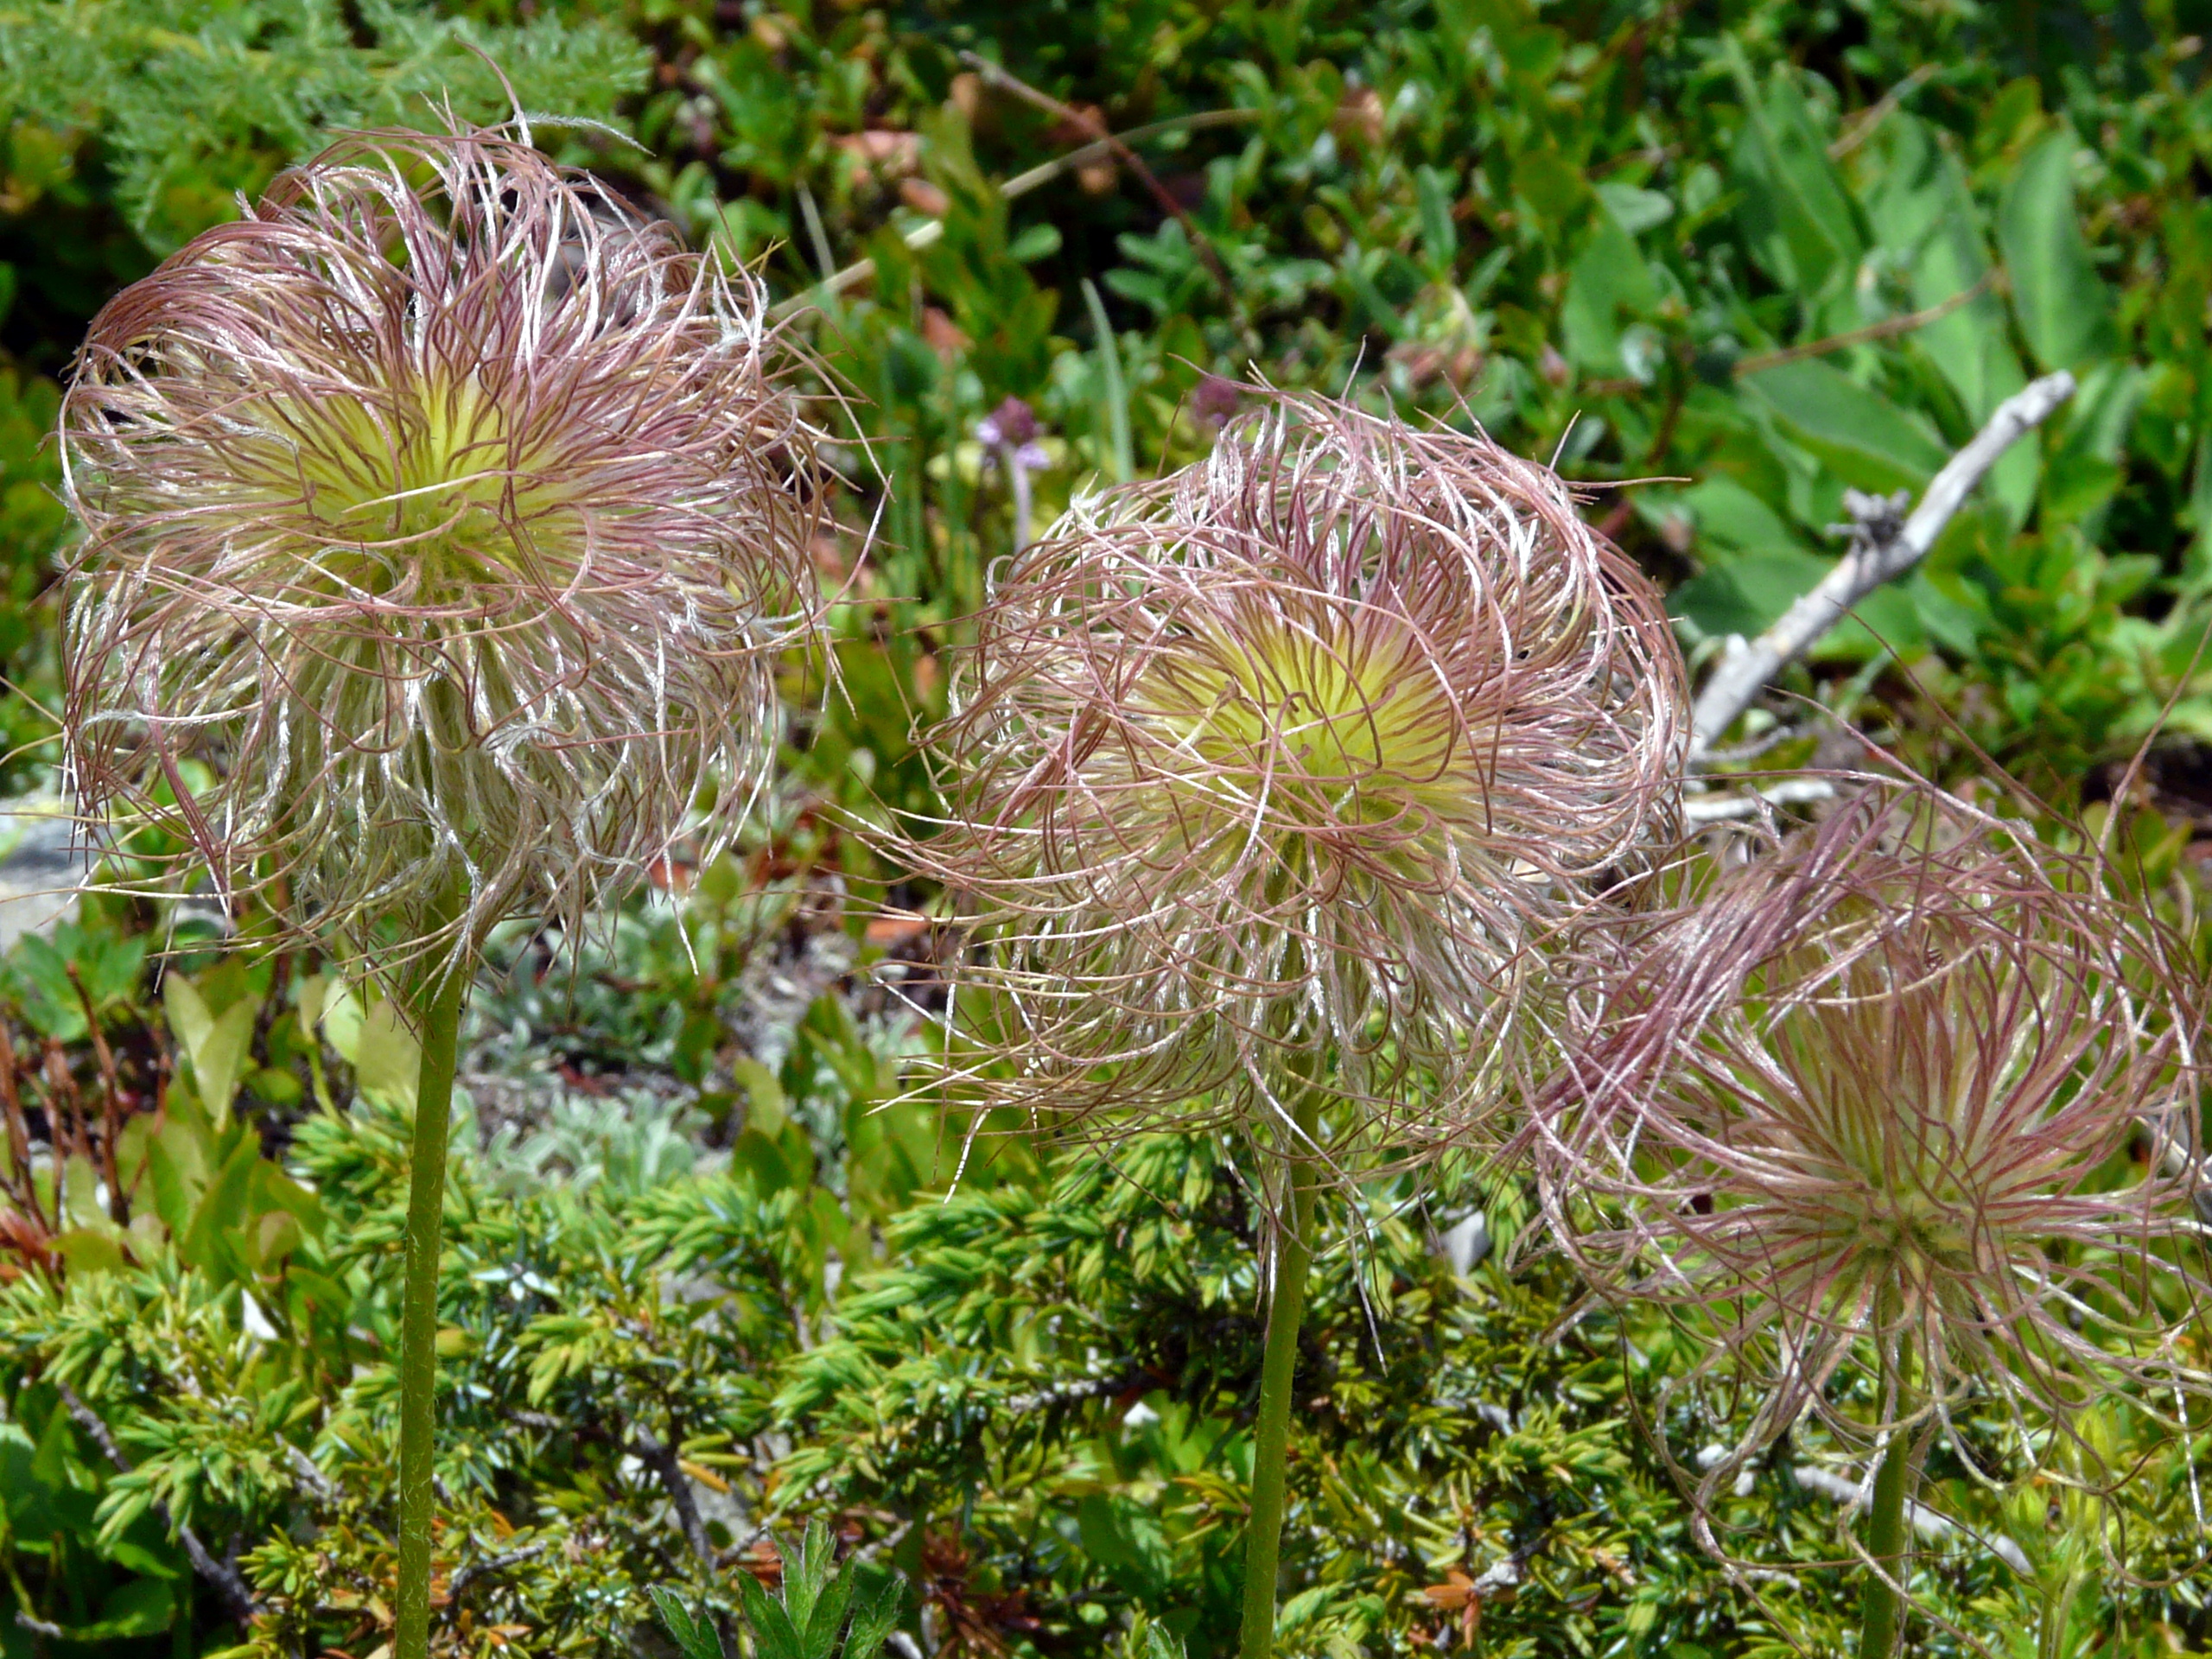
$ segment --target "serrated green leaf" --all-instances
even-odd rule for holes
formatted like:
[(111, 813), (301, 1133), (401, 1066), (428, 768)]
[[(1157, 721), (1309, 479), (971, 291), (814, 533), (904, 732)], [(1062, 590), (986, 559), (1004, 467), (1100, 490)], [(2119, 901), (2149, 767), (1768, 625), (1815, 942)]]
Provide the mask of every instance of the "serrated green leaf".
[(664, 1628), (668, 1630), (684, 1659), (722, 1659), (721, 1649), (710, 1621), (702, 1611), (695, 1613), (686, 1599), (671, 1587), (654, 1585), (649, 1591)]
[(834, 1553), (826, 1524), (815, 1520), (808, 1523), (792, 1554), (786, 1557), (781, 1590), (781, 1597), (795, 1631), (808, 1631), (816, 1605), (828, 1580)]
[(831, 1659), (837, 1649), (838, 1638), (854, 1592), (854, 1565), (849, 1560), (814, 1603), (804, 1628), (804, 1643), (808, 1659)]
[(737, 1579), (743, 1613), (760, 1652), (761, 1659), (807, 1659), (798, 1632), (783, 1605), (770, 1596), (750, 1573), (739, 1573)]
[(846, 1643), (843, 1659), (874, 1659), (898, 1623), (902, 1599), (897, 1580), (887, 1578), (871, 1592), (860, 1595)]

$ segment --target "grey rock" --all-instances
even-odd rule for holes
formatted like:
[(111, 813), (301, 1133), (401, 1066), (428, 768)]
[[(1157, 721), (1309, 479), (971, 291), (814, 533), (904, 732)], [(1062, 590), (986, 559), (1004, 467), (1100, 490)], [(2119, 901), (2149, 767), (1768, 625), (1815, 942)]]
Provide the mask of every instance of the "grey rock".
[(62, 920), (73, 918), (91, 867), (88, 837), (82, 824), (59, 800), (49, 798), (20, 800), (0, 809), (0, 955), (10, 950), (27, 933), (49, 934)]

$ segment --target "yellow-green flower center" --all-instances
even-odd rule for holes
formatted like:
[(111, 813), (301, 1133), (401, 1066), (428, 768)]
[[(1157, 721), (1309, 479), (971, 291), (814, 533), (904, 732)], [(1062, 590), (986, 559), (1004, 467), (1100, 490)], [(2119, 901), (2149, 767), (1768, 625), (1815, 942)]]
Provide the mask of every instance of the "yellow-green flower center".
[(508, 581), (531, 563), (523, 526), (556, 504), (563, 491), (516, 454), (507, 409), (472, 375), (442, 383), (428, 382), (377, 397), (264, 398), (248, 416), (261, 430), (245, 474), (265, 499), (295, 505), (308, 559), (332, 576), (373, 594), (382, 594), (411, 574), (422, 597), (432, 599), (485, 582)]
[(1378, 619), (1325, 612), (1311, 619), (1274, 615), (1196, 628), (1141, 677), (1131, 708), (1158, 746), (1150, 768), (1177, 796), (1180, 805), (1247, 822), (1258, 817), (1287, 830), (1396, 824), (1411, 832), (1465, 816), (1478, 802), (1458, 711), (1406, 630)]

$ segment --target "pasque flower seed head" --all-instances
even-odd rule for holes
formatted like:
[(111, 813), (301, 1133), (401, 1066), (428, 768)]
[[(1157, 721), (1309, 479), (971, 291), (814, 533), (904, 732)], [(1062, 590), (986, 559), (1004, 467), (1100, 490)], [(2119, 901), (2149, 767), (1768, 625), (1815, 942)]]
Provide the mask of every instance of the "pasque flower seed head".
[(1185, 1117), (1200, 1095), (1251, 1125), (1281, 1121), (1285, 1090), (1322, 1084), (1385, 1122), (1414, 1101), (1440, 1103), (1499, 1061), (1528, 958), (1646, 849), (1669, 816), (1682, 749), (1682, 673), (1656, 591), (1582, 523), (1562, 482), (1477, 435), (1416, 431), (1331, 401), (1249, 390), (1262, 411), (1229, 429), (1210, 461), (1084, 503), (999, 572), (938, 740), (956, 810), (918, 860), (980, 906), (993, 943), (970, 976), (989, 991), (1017, 1075), (988, 1084), (1000, 1098), (1058, 1115), (1109, 1104)]
[[(1725, 875), (1695, 903), (1657, 923), (1611, 995), (1599, 1036), (1576, 1053), (1535, 1123), (1538, 1168), (1555, 1236), (1601, 1288), (1675, 1309), (1706, 1356), (1676, 1394), (1740, 1389), (1739, 1455), (1757, 1450), (1810, 1414), (1845, 1447), (1861, 1448), (1975, 1400), (1999, 1402), (2031, 1445), (2118, 1388), (2155, 1413), (2205, 1384), (2183, 1341), (2198, 1293), (2195, 1044), (2202, 995), (2152, 920), (2108, 897), (2094, 863), (2035, 849), (1931, 790), (1877, 787), (1823, 823)], [(1700, 1483), (1711, 1497), (1737, 1460), (1708, 1459)]]
[(87, 533), (73, 575), (66, 641), (67, 764), (85, 807), (165, 829), (230, 892), (270, 890), (295, 918), (360, 950), (414, 950), (457, 895), (466, 912), (442, 944), (456, 947), (509, 914), (546, 914), (573, 925), (663, 858), (703, 800), (709, 844), (761, 785), (777, 730), (773, 658), (810, 626), (811, 431), (771, 374), (777, 351), (756, 284), (700, 260), (587, 176), (558, 168), (509, 130), (357, 135), (281, 178), (242, 220), (208, 231), (101, 311), (81, 352), (62, 419), (68, 496)]

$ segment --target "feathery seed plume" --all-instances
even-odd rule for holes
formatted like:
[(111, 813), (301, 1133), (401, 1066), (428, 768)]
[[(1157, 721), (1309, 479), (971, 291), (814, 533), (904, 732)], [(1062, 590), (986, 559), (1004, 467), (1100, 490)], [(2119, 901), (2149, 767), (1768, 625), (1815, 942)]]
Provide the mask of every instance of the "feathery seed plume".
[(771, 375), (777, 347), (756, 283), (702, 261), (585, 175), (558, 168), (506, 130), (356, 135), (280, 178), (242, 220), (208, 231), (102, 310), (80, 354), (62, 419), (68, 496), (88, 533), (73, 575), (65, 652), (67, 766), (81, 804), (174, 835), (228, 893), (267, 890), (294, 918), (364, 954), (464, 949), (502, 917), (544, 913), (574, 925), (663, 857), (707, 789), (706, 841), (726, 836), (764, 780), (777, 728), (773, 657), (811, 627), (812, 432)]
[(1261, 1137), (1289, 1121), (1283, 1096), (1313, 1085), (1360, 1103), (1371, 1126), (1497, 1071), (1529, 955), (1652, 845), (1669, 822), (1683, 751), (1683, 674), (1656, 592), (1581, 521), (1561, 480), (1478, 435), (1417, 431), (1329, 400), (1246, 388), (1262, 410), (1230, 428), (1210, 461), (1084, 502), (1001, 569), (955, 685), (954, 714), (936, 735), (954, 804), (948, 829), (908, 854), (982, 909), (990, 953), (967, 976), (994, 1000), (1017, 1075), (982, 1081), (993, 1097), (1062, 1121), (1108, 1106), (1185, 1118), (1199, 1095)]
[(2107, 897), (2091, 863), (2030, 847), (1933, 789), (1875, 787), (1825, 823), (1719, 878), (1707, 896), (1660, 921), (1611, 995), (1598, 1037), (1572, 1058), (1531, 1132), (1552, 1235), (1603, 1291), (1673, 1309), (1707, 1357), (1658, 1403), (1655, 1422), (1685, 1407), (1715, 1422), (1747, 1412), (1738, 1444), (1700, 1459), (1702, 1510), (1748, 1458), (1810, 1414), (1849, 1452), (1921, 1434), (1973, 1400), (2000, 1404), (2022, 1448), (2066, 1440), (2078, 1415), (2118, 1390), (2174, 1421), (2209, 1382), (2186, 1335), (2200, 1312), (2196, 1042), (2202, 995), (2153, 921)]

